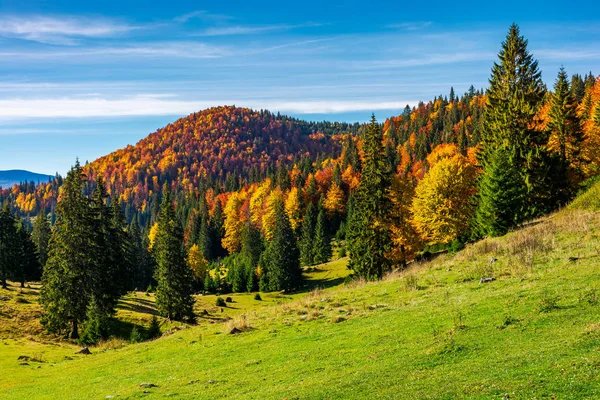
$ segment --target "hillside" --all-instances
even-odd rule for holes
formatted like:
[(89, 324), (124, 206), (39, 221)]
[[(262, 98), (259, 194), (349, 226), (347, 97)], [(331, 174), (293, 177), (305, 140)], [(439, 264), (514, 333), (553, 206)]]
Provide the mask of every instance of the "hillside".
[[(600, 315), (598, 267), (600, 215), (590, 211), (598, 203), (587, 193), (570, 208), (531, 223), (526, 227), (500, 238), (483, 240), (454, 255), (441, 255), (428, 263), (414, 264), (405, 272), (392, 274), (381, 282), (338, 284), (344, 260), (317, 267), (319, 278), (338, 286), (291, 296), (263, 295), (263, 302), (253, 300), (251, 294), (235, 295), (223, 314), (214, 305), (214, 296), (198, 297), (196, 309), (207, 309), (209, 316), (203, 317), (198, 326), (176, 332), (154, 341), (112, 349), (110, 343), (94, 349), (91, 356), (74, 355), (76, 348), (63, 344), (57, 345), (18, 339), (4, 339), (2, 347), (0, 390), (3, 398), (137, 398), (149, 395), (153, 398), (329, 398), (597, 398), (600, 394), (600, 378), (597, 367), (600, 362)], [(153, 308), (122, 305), (118, 314), (135, 309), (139, 318), (147, 320)], [(19, 355), (33, 356), (43, 361), (20, 366)], [(228, 333), (234, 325), (245, 331), (234, 336)], [(481, 277), (495, 277), (495, 281), (480, 283)], [(142, 304), (152, 304), (139, 293)], [(222, 319), (219, 315), (230, 315), (234, 320)], [(156, 387), (139, 387), (143, 383), (151, 383)]]
[(0, 171), (0, 187), (5, 189), (10, 188), (15, 184), (24, 183), (34, 182), (36, 184), (42, 183), (46, 183), (55, 177), (48, 175), (40, 174), (24, 170), (7, 170), (5, 171)]
[[(341, 145), (334, 135), (350, 129), (349, 124), (311, 123), (284, 116), (274, 115), (267, 111), (258, 111), (230, 106), (224, 106), (207, 109), (178, 120), (151, 134), (136, 144), (114, 152), (98, 159), (89, 165), (90, 179), (101, 173), (105, 180), (111, 183), (111, 192), (121, 195), (124, 200), (132, 199), (138, 205), (152, 192), (160, 192), (163, 181), (175, 182), (174, 186), (186, 190), (198, 188), (201, 183), (215, 182), (236, 187), (241, 180), (261, 180), (280, 163), (287, 165), (303, 156), (315, 159), (319, 154), (336, 155), (341, 151)], [(235, 182), (226, 182), (230, 175)]]

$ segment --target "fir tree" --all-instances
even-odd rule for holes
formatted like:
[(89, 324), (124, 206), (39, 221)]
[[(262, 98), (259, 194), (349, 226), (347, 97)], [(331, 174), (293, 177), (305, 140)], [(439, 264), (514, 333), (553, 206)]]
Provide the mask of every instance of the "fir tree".
[(156, 297), (157, 308), (164, 317), (174, 320), (194, 319), (193, 305), (194, 301), (192, 294), (192, 274), (186, 262), (186, 256), (183, 241), (183, 231), (176, 217), (168, 188), (165, 184), (163, 191), (163, 199), (158, 217), (158, 231), (152, 252), (157, 264), (155, 278), (157, 282)]
[(285, 211), (283, 200), (278, 200), (275, 206), (276, 222), (274, 230), (273, 239), (268, 243), (265, 252), (261, 255), (260, 265), (263, 271), (261, 278), (260, 285), (261, 291), (275, 291), (284, 290), (288, 291), (299, 288), (302, 280), (302, 271), (299, 261), (299, 252), (294, 234)]
[(35, 219), (33, 226), (32, 239), (36, 247), (38, 258), (39, 263), (42, 267), (45, 265), (48, 258), (48, 246), (51, 234), (51, 229), (50, 224), (48, 220), (43, 213), (40, 213)]
[(300, 242), (300, 260), (302, 265), (307, 266), (313, 265), (315, 260), (313, 241), (314, 239), (317, 216), (314, 204), (309, 201), (303, 221), (302, 226)]
[[(510, 183), (527, 189), (527, 196), (518, 196), (519, 204), (514, 204), (512, 210), (496, 210), (499, 216), (490, 216), (487, 220), (479, 220), (478, 224), (483, 227), (483, 231), (493, 231), (492, 220), (509, 220), (517, 223), (541, 212), (548, 204), (542, 198), (543, 190), (547, 183), (547, 167), (544, 163), (545, 156), (544, 149), (547, 143), (547, 135), (532, 128), (535, 116), (543, 102), (545, 89), (537, 63), (527, 49), (527, 41), (520, 35), (518, 26), (512, 25), (499, 54), (499, 61), (493, 65), (483, 123), (482, 149), (478, 156), (484, 175), (488, 175), (501, 166), (514, 165), (518, 173), (516, 177), (512, 172), (502, 173), (502, 176), (510, 176)], [(505, 186), (499, 186), (496, 194), (480, 187), (480, 200), (488, 210), (478, 215), (486, 215), (494, 210), (487, 205), (494, 202), (499, 206), (505, 203), (487, 198), (494, 195), (503, 196), (503, 192), (510, 192), (513, 188)], [(509, 182), (505, 179), (491, 177), (497, 184), (502, 185)], [(507, 160), (496, 160), (501, 156)]]
[(523, 184), (517, 167), (510, 159), (509, 150), (501, 148), (494, 152), (487, 161), (486, 173), (481, 176), (479, 182), (479, 203), (476, 215), (477, 232), (475, 236), (500, 236), (506, 234), (510, 228), (516, 224), (523, 212), (524, 203), (523, 199), (526, 195), (526, 188)]
[(94, 291), (94, 286), (97, 273), (97, 249), (94, 216), (89, 200), (83, 195), (85, 176), (78, 162), (71, 168), (61, 188), (61, 198), (56, 208), (57, 219), (51, 237), (49, 245), (49, 256), (43, 274), (40, 301), (45, 311), (40, 321), (50, 332), (63, 333), (70, 327), (69, 338), (79, 338), (79, 326), (86, 318), (90, 297)]
[(364, 149), (364, 161), (361, 181), (354, 198), (347, 234), (348, 247), (350, 256), (349, 266), (359, 276), (369, 280), (380, 279), (386, 271), (390, 269), (391, 263), (385, 254), (391, 249), (391, 241), (389, 233), (385, 227), (384, 219), (390, 207), (390, 202), (386, 193), (391, 181), (391, 174), (386, 166), (381, 129), (373, 115), (372, 120), (365, 133), (363, 149)]
[(41, 276), (41, 272), (35, 245), (31, 239), (31, 235), (21, 223), (16, 232), (16, 259), (14, 264), (15, 268), (12, 275), (12, 280), (19, 282), (22, 288), (25, 287), (25, 281), (39, 280)]
[(550, 147), (557, 153), (558, 159), (555, 165), (556, 174), (552, 178), (552, 195), (556, 203), (565, 204), (571, 197), (575, 189), (571, 184), (571, 178), (579, 173), (575, 169), (579, 163), (583, 134), (580, 121), (577, 115), (577, 102), (572, 93), (565, 70), (561, 68), (554, 86), (554, 92), (552, 96), (549, 113), (549, 121), (548, 125), (550, 136)]
[(19, 241), (15, 221), (7, 204), (0, 212), (0, 281), (3, 289), (7, 289), (7, 281), (14, 272), (14, 267), (18, 262), (18, 254), (17, 250)]
[(98, 308), (107, 315), (112, 315), (118, 299), (123, 292), (122, 285), (124, 281), (121, 271), (125, 256), (121, 236), (113, 225), (113, 210), (105, 203), (108, 196), (103, 179), (98, 177), (91, 204), (94, 220), (93, 228), (95, 248), (94, 260), (96, 265), (93, 271), (93, 283), (92, 288)]
[(594, 124), (595, 122), (596, 126), (600, 127), (600, 101), (598, 101), (594, 110), (593, 118)]
[(324, 209), (321, 202), (319, 202), (319, 210), (315, 230), (313, 244), (314, 264), (322, 264), (328, 262), (331, 258), (332, 254), (331, 243), (327, 236), (326, 227), (327, 223)]

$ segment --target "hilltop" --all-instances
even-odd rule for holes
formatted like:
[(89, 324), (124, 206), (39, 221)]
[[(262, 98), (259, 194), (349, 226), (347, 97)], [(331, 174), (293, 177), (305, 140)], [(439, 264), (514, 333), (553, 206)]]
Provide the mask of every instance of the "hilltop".
[[(320, 275), (315, 280), (336, 286), (289, 296), (263, 294), (264, 301), (255, 301), (252, 294), (235, 294), (223, 313), (214, 305), (214, 296), (197, 297), (196, 309), (207, 309), (210, 316), (202, 319), (199, 325), (172, 332), (154, 341), (130, 345), (107, 343), (93, 349), (90, 356), (74, 355), (76, 347), (66, 344), (48, 344), (20, 339), (4, 339), (0, 388), (3, 398), (130, 398), (150, 395), (154, 398), (178, 397), (211, 398), (456, 398), (597, 398), (600, 394), (600, 378), (596, 367), (600, 362), (600, 308), (597, 260), (600, 232), (600, 214), (589, 210), (599, 207), (594, 195), (600, 188), (596, 186), (567, 209), (535, 221), (503, 237), (480, 241), (455, 254), (442, 254), (430, 262), (413, 263), (406, 271), (389, 275), (382, 282), (342, 284), (345, 259), (315, 268)], [(141, 293), (125, 299), (117, 313), (122, 320), (148, 320), (153, 311), (151, 298)], [(19, 355), (35, 356), (42, 361), (19, 365)], [(234, 325), (244, 332), (236, 335), (228, 334)], [(494, 277), (492, 282), (480, 283), (481, 277)], [(152, 383), (156, 387), (142, 388), (141, 383)], [(149, 307), (132, 307), (136, 302)]]

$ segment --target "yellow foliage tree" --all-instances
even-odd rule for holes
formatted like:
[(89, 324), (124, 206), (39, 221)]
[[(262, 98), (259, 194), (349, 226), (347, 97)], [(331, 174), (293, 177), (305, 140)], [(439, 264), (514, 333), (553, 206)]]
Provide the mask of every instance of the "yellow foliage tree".
[(345, 196), (343, 191), (334, 181), (327, 192), (323, 205), (327, 213), (331, 217), (338, 216), (343, 214), (345, 210)]
[(410, 177), (406, 177), (394, 176), (393, 181), (388, 194), (390, 198), (392, 206), (388, 215), (388, 222), (393, 244), (389, 257), (403, 269), (406, 268), (407, 263), (413, 259), (418, 251), (422, 249), (423, 245), (420, 235), (413, 224), (413, 215), (411, 207), (415, 191), (415, 186), (414, 179)]
[(262, 221), (262, 232), (266, 240), (270, 241), (273, 237), (273, 232), (277, 221), (276, 208), (278, 201), (282, 200), (283, 196), (280, 189), (276, 189), (267, 197), (263, 216)]
[(268, 177), (256, 190), (253, 194), (250, 199), (250, 220), (255, 227), (260, 230), (263, 215), (264, 203), (269, 194), (271, 185), (271, 181)]
[(208, 262), (205, 258), (201, 250), (197, 244), (193, 244), (190, 248), (188, 252), (188, 264), (194, 275), (197, 279), (202, 280), (204, 279), (208, 270)]
[(459, 154), (450, 157), (437, 159), (434, 165), (425, 175), (416, 188), (415, 195), (411, 209), (413, 216), (413, 223), (423, 240), (429, 244), (444, 243), (451, 242), (467, 231), (473, 211), (473, 206), (471, 198), (475, 191), (474, 185), (477, 172), (475, 167), (463, 156)]
[(290, 221), (291, 226), (293, 230), (297, 230), (302, 222), (302, 193), (297, 187), (293, 187), (289, 192), (286, 199), (285, 204), (285, 209), (287, 214)]
[(151, 250), (152, 250), (156, 237), (158, 233), (158, 223), (155, 223), (151, 228), (148, 235), (149, 242), (148, 249)]
[(243, 222), (240, 216), (240, 211), (244, 203), (245, 197), (243, 193), (237, 192), (233, 192), (230, 196), (226, 204), (224, 211), (225, 219), (224, 224), (225, 232), (225, 236), (222, 240), (223, 247), (231, 254), (239, 252), (241, 248), (241, 235), (243, 227)]

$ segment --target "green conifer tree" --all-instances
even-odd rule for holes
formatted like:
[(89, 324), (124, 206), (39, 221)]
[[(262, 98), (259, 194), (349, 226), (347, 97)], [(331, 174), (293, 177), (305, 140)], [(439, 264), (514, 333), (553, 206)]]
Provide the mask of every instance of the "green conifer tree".
[[(512, 179), (493, 178), (497, 184), (510, 183), (527, 188), (527, 196), (518, 196), (519, 204), (514, 204), (513, 210), (497, 210), (499, 216), (477, 221), (484, 231), (495, 231), (490, 224), (497, 219), (514, 221), (518, 223), (543, 211), (547, 205), (542, 198), (547, 182), (547, 167), (544, 163), (545, 157), (544, 150), (549, 136), (532, 128), (534, 118), (544, 100), (545, 88), (537, 62), (527, 50), (527, 41), (520, 34), (519, 29), (516, 25), (512, 25), (499, 53), (499, 61), (493, 65), (484, 117), (482, 141), (482, 149), (478, 156), (479, 162), (483, 170), (483, 176), (490, 174), (500, 166), (505, 166), (511, 163), (517, 168), (519, 181), (513, 182), (514, 177), (512, 173), (502, 173)], [(495, 194), (482, 188), (479, 189), (482, 207), (488, 207), (485, 212), (479, 212), (480, 216), (486, 215), (494, 209), (487, 206), (496, 201), (486, 197), (495, 195), (502, 196), (504, 192), (510, 192), (513, 188), (501, 185)], [(501, 161), (495, 159), (501, 156), (508, 158)], [(504, 202), (495, 202), (500, 206)]]
[(300, 261), (303, 266), (309, 266), (314, 264), (315, 260), (313, 241), (314, 239), (317, 216), (314, 204), (309, 201), (302, 224), (300, 243)]
[(40, 299), (44, 312), (41, 318), (41, 322), (50, 332), (65, 333), (67, 328), (69, 337), (74, 338), (79, 338), (79, 325), (85, 320), (91, 296), (94, 292), (94, 287), (97, 269), (97, 235), (94, 229), (95, 225), (95, 217), (89, 201), (83, 194), (85, 176), (78, 161), (75, 166), (71, 168), (61, 188), (60, 200), (56, 208), (57, 219), (51, 237), (49, 245), (49, 257), (43, 272)]
[(43, 213), (40, 213), (35, 219), (33, 226), (32, 239), (36, 247), (38, 258), (39, 263), (42, 267), (45, 265), (48, 258), (48, 247), (51, 234), (51, 229), (49, 221)]
[(366, 130), (364, 138), (364, 160), (361, 181), (354, 197), (347, 233), (348, 248), (350, 257), (349, 266), (359, 276), (369, 280), (380, 279), (391, 267), (391, 263), (386, 255), (391, 247), (390, 235), (384, 224), (386, 214), (390, 208), (390, 201), (386, 194), (391, 182), (391, 174), (387, 167), (382, 140), (381, 128), (373, 115), (371, 123)]
[(487, 161), (486, 173), (480, 177), (479, 186), (479, 206), (476, 213), (477, 231), (474, 237), (489, 236), (500, 236), (506, 234), (510, 228), (517, 223), (522, 212), (521, 207), (525, 206), (523, 199), (526, 195), (526, 189), (522, 182), (518, 169), (515, 164), (511, 162), (507, 149), (501, 148), (494, 152)]
[(327, 223), (324, 209), (321, 202), (319, 202), (319, 210), (315, 230), (313, 244), (314, 264), (322, 264), (328, 262), (331, 258), (332, 254), (331, 243), (327, 235), (326, 228)]
[(41, 276), (41, 271), (35, 245), (31, 239), (31, 235), (21, 222), (16, 233), (16, 255), (12, 277), (13, 281), (20, 282), (20, 286), (23, 288), (27, 280), (39, 280)]
[(183, 238), (183, 231), (176, 217), (168, 188), (165, 184), (163, 191), (163, 199), (157, 220), (158, 224), (158, 231), (152, 252), (157, 264), (155, 278), (157, 282), (156, 295), (156, 304), (161, 315), (173, 320), (193, 320), (195, 316), (193, 311), (194, 299), (192, 295), (192, 272), (187, 264)]
[(283, 200), (278, 200), (275, 207), (276, 222), (273, 235), (273, 239), (268, 243), (265, 252), (261, 255), (260, 265), (263, 271), (260, 283), (260, 290), (265, 292), (272, 291), (286, 290), (287, 291), (299, 288), (302, 281), (302, 271), (299, 261), (299, 253), (295, 237), (286, 213)]
[(577, 102), (569, 85), (566, 71), (561, 67), (555, 83), (550, 106), (548, 127), (552, 140), (556, 141), (557, 161), (554, 165), (555, 174), (552, 178), (552, 188), (551, 193), (556, 203), (564, 205), (574, 194), (576, 182), (570, 180), (581, 173), (576, 169), (579, 164), (583, 134), (580, 121), (577, 115)]
[(14, 274), (15, 266), (18, 262), (18, 255), (19, 241), (15, 221), (7, 204), (0, 212), (0, 281), (3, 289), (7, 289), (7, 280)]

